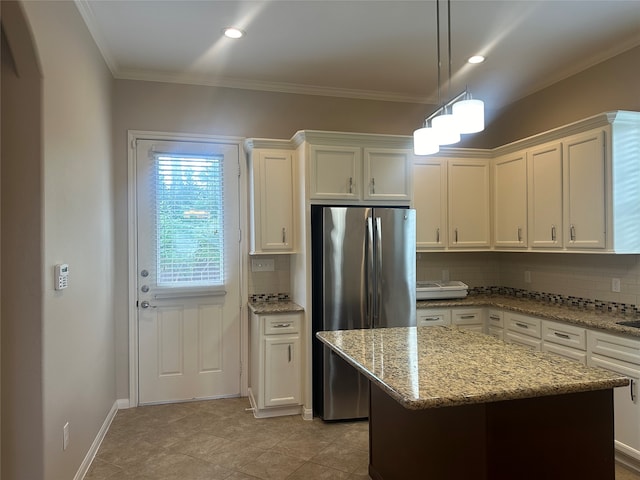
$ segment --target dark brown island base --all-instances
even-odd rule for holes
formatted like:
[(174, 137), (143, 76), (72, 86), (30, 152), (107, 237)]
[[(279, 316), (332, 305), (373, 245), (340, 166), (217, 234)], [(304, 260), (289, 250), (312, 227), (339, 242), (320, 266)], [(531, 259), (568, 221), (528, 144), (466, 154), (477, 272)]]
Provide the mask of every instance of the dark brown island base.
[(411, 479), (438, 480), (482, 480), (575, 479), (614, 480), (613, 388), (629, 384), (628, 378), (604, 370), (587, 367), (555, 356), (504, 343), (487, 335), (448, 327), (396, 328), (319, 332), (317, 337), (370, 379), (370, 455), (369, 474), (375, 480)]

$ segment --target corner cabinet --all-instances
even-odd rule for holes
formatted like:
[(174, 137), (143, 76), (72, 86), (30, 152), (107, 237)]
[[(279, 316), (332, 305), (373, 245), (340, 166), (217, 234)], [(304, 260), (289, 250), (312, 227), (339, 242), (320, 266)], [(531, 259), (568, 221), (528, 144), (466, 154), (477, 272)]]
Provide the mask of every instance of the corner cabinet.
[(488, 160), (462, 159), (447, 159), (448, 175), (448, 246), (455, 248), (483, 248), (488, 249), (490, 245), (490, 165)]
[(250, 154), (248, 167), (249, 173), (250, 220), (251, 227), (250, 253), (254, 254), (265, 253), (271, 254), (282, 253), (291, 253), (295, 250), (294, 232), (293, 160), (294, 152), (289, 150), (254, 149)]
[(301, 412), (302, 396), (302, 366), (300, 333), (302, 317), (302, 313), (272, 314), (259, 315), (252, 312), (250, 322), (250, 381), (249, 395), (254, 415), (258, 418), (297, 414)]

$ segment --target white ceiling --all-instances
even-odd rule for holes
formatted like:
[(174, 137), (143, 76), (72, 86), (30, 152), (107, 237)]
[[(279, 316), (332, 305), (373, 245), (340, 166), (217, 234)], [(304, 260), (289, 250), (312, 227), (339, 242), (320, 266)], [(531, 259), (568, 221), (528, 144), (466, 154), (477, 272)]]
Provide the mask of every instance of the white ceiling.
[[(432, 0), (299, 0), (229, 1), (149, 0), (133, 1), (75, 0), (115, 78), (139, 79), (374, 99), (437, 103), (436, 3)], [(447, 88), (448, 73), (446, 0), (441, 5), (442, 98), (446, 100), (468, 86), (475, 97), (485, 100), (488, 108), (498, 108), (640, 44), (640, 0), (556, 0), (520, 1), (452, 0), (451, 5), (452, 84), (449, 95)], [(248, 32), (242, 40), (232, 40), (221, 37), (221, 29), (228, 25), (238, 26)], [(483, 53), (487, 58), (484, 64), (473, 66), (465, 63), (467, 56)]]

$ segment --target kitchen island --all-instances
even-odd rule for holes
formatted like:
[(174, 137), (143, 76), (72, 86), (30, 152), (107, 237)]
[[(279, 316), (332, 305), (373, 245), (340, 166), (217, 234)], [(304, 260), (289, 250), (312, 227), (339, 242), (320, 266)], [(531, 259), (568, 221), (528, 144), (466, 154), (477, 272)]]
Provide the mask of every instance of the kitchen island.
[(446, 327), (409, 327), (323, 332), (318, 332), (318, 338), (367, 377), (371, 383), (369, 427), (370, 443), (369, 474), (375, 480), (407, 479), (411, 478), (447, 480), (556, 479), (576, 478), (585, 479), (614, 480), (613, 388), (629, 384), (628, 378), (603, 370), (590, 368), (561, 358), (507, 344), (483, 334)]

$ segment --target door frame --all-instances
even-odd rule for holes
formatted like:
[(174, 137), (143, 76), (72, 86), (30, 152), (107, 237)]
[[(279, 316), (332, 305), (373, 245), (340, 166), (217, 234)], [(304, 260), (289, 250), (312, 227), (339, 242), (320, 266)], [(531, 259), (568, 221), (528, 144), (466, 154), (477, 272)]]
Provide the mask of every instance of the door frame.
[(246, 273), (248, 252), (245, 232), (248, 232), (247, 197), (247, 175), (246, 156), (243, 146), (244, 138), (236, 137), (134, 130), (127, 131), (128, 164), (127, 183), (128, 209), (127, 213), (128, 221), (128, 299), (129, 379), (129, 389), (128, 406), (122, 405), (121, 408), (129, 408), (138, 406), (139, 397), (138, 346), (138, 308), (136, 304), (138, 260), (137, 253), (137, 185), (136, 162), (136, 139), (165, 141), (200, 142), (220, 143), (238, 146), (239, 188), (239, 257), (238, 261), (240, 288), (239, 308), (240, 312), (240, 395), (248, 396), (248, 320), (247, 314), (248, 296), (248, 281)]

